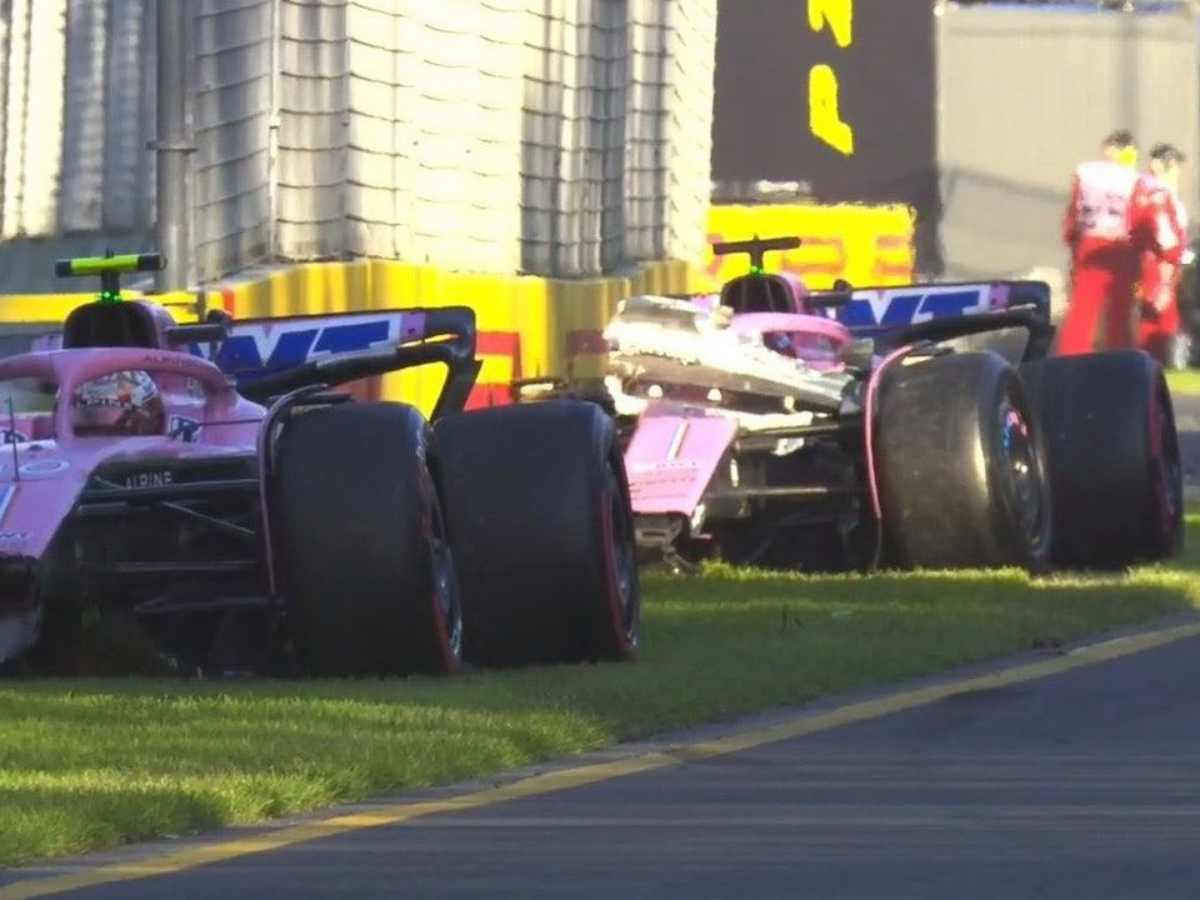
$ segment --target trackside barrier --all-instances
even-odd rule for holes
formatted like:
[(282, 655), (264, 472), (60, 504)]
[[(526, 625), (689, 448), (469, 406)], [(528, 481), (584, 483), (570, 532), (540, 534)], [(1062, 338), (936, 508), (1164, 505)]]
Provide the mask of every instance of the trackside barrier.
[(914, 241), (915, 221), (913, 210), (903, 205), (872, 206), (852, 204), (827, 205), (793, 204), (781, 205), (713, 206), (709, 216), (709, 248), (697, 289), (714, 289), (731, 277), (746, 272), (746, 257), (714, 257), (710, 251), (712, 242), (743, 239), (756, 234), (763, 236), (797, 235), (802, 239), (800, 248), (767, 256), (767, 270), (789, 272), (802, 277), (812, 288), (827, 289), (839, 278), (854, 284), (886, 286), (912, 283), (915, 269)]
[[(55, 294), (42, 294), (0, 295), (0, 332), (5, 326), (38, 324), (60, 324), (77, 307), (97, 299), (96, 290), (87, 292)], [(167, 308), (178, 323), (185, 324), (197, 321), (196, 294), (187, 292), (173, 292), (168, 294), (156, 295), (155, 300)], [(123, 299), (132, 299), (144, 296), (137, 291), (123, 290), (121, 294)]]
[[(228, 285), (205, 295), (206, 308), (223, 308), (238, 319), (323, 314), (413, 306), (436, 307), (468, 304), (477, 311), (478, 355), (484, 363), (469, 406), (501, 405), (509, 402), (509, 383), (518, 378), (556, 376), (580, 382), (602, 377), (605, 349), (601, 336), (619, 301), (634, 294), (681, 292), (688, 289), (689, 268), (684, 262), (656, 262), (632, 276), (582, 280), (556, 280), (530, 276), (504, 276), (449, 272), (437, 268), (387, 260), (302, 264), (266, 273), (262, 277)], [(444, 372), (432, 366), (385, 375), (378, 396), (411, 402), (428, 413), (440, 391)]]
[[(484, 363), (470, 407), (508, 404), (510, 382), (519, 378), (562, 377), (574, 383), (594, 382), (603, 376), (606, 349), (601, 334), (621, 300), (635, 294), (715, 290), (725, 278), (746, 271), (744, 259), (715, 260), (710, 257), (702, 267), (675, 260), (654, 263), (629, 276), (562, 281), (533, 276), (473, 274), (390, 260), (306, 263), (242, 274), (238, 280), (207, 289), (198, 294), (178, 293), (158, 297), (181, 323), (195, 321), (210, 309), (222, 309), (240, 319), (360, 312), (410, 306), (470, 305), (477, 312), (478, 354)], [(889, 285), (911, 281), (913, 272), (913, 215), (903, 207), (787, 205), (783, 206), (713, 207), (708, 228), (712, 240), (739, 239), (754, 235), (801, 235), (806, 242), (801, 248), (768, 261), (768, 266), (802, 274), (814, 288), (828, 287), (837, 277), (861, 284)], [(0, 296), (0, 328), (37, 323), (60, 324), (72, 309), (95, 298), (95, 293)], [(439, 394), (444, 374), (437, 366), (389, 374), (364, 392), (368, 396), (411, 402), (428, 413)]]

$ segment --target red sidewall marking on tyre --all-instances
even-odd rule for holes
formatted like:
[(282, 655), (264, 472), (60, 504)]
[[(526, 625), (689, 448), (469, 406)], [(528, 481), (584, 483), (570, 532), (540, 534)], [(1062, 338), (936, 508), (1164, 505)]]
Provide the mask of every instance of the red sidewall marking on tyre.
[[(440, 590), (436, 587), (430, 594), (434, 624), (439, 652), (442, 659), (442, 668), (445, 673), (457, 672), (462, 662), (454, 656), (450, 646), (449, 630), (440, 599)], [(433, 521), (433, 507), (429, 497), (423, 488), (422, 493), (426, 502), (422, 517), (422, 530), (430, 557), (430, 572), (432, 580), (437, 581), (436, 563), (433, 551), (434, 536)], [(436, 498), (436, 490), (430, 482), (429, 489), (433, 490)], [(424, 486), (424, 479), (419, 479), (419, 483)]]
[(606, 592), (610, 614), (617, 641), (617, 649), (619, 653), (628, 652), (630, 645), (629, 637), (624, 626), (621, 601), (618, 589), (619, 576), (617, 569), (615, 544), (616, 536), (612, 515), (615, 493), (611, 489), (605, 491), (600, 513), (606, 580)]
[(456, 672), (460, 666), (460, 662), (451, 651), (449, 635), (445, 616), (439, 601), (439, 593), (435, 590), (431, 596), (433, 604), (434, 621), (443, 662), (443, 668), (446, 673)]

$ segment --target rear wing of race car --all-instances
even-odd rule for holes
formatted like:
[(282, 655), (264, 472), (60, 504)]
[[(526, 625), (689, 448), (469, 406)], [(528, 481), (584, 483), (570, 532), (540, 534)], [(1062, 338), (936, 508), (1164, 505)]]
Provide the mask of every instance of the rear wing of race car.
[[(435, 417), (463, 409), (482, 365), (475, 357), (475, 317), (470, 308), (441, 308), (426, 310), (386, 310), (363, 314), (349, 313), (264, 319), (230, 320), (218, 316), (202, 324), (165, 329), (163, 348), (190, 353), (211, 361), (234, 380), (238, 392), (260, 403), (299, 387), (320, 383), (332, 388), (353, 381), (426, 364), (445, 364), (449, 374), (433, 413)], [(62, 326), (45, 325), (34, 328), (0, 328), (0, 357), (61, 349), (64, 345)]]
[(462, 411), (482, 365), (475, 357), (476, 339), (475, 311), (465, 306), (431, 309), (383, 310), (377, 312), (298, 316), (282, 318), (235, 320), (228, 323), (228, 334), (215, 347), (198, 341), (186, 347), (194, 354), (207, 358), (235, 379), (238, 392), (252, 400), (263, 401), (313, 383), (332, 386), (417, 366), (440, 362), (447, 367), (448, 375), (432, 416)]
[(446, 365), (448, 374), (433, 412), (434, 417), (464, 409), (482, 364), (476, 358), (476, 315), (470, 307), (411, 309), (237, 320), (220, 310), (209, 311), (203, 323), (178, 326), (164, 310), (147, 300), (123, 300), (118, 280), (121, 273), (160, 270), (164, 258), (154, 253), (58, 260), (55, 267), (59, 277), (101, 277), (102, 288), (96, 300), (74, 309), (63, 326), (41, 326), (0, 335), (0, 354), (9, 355), (25, 352), (84, 347), (145, 347), (186, 352), (209, 360), (234, 380), (238, 393), (260, 403), (310, 384), (331, 387), (408, 368), (434, 363)]
[(941, 341), (1015, 328), (1028, 330), (1029, 340), (1025, 355), (1028, 360), (1048, 356), (1055, 332), (1051, 322), (1050, 289), (1046, 283), (1031, 281), (996, 281), (991, 282), (930, 284), (893, 287), (869, 287), (811, 293), (806, 302), (808, 307), (840, 322), (858, 337), (871, 338), (879, 349), (884, 350), (920, 341)]

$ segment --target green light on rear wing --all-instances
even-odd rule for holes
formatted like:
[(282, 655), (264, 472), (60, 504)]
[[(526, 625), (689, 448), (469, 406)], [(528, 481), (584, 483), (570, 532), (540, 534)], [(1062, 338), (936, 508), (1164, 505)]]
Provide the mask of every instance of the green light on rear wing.
[(103, 275), (107, 273), (117, 273), (137, 271), (161, 271), (165, 266), (165, 259), (161, 254), (155, 253), (127, 254), (98, 257), (86, 257), (58, 260), (55, 265), (55, 274), (60, 277), (79, 277)]

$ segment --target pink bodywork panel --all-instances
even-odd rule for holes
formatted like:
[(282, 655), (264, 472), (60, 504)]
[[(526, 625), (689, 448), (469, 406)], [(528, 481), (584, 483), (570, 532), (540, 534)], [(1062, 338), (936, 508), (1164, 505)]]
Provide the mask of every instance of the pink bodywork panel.
[[(18, 417), (16, 430), (34, 440), (0, 447), (0, 556), (41, 557), (95, 469), (104, 463), (145, 461), (149, 470), (158, 463), (190, 458), (209, 459), (253, 455), (258, 426), (266, 410), (238, 395), (224, 374), (212, 364), (188, 354), (154, 349), (102, 349), (67, 350), (27, 354), (0, 361), (0, 395), (6, 380), (30, 377), (57, 384), (59, 397), (70, 397), (78, 385), (102, 375), (125, 370), (145, 370), (159, 383), (167, 417), (184, 417), (200, 426), (188, 441), (166, 436), (76, 437), (72, 433), (69, 403), (58, 402), (53, 414)], [(181, 388), (188, 377), (203, 387), (203, 397), (193, 397)], [(7, 428), (7, 409), (0, 408), (0, 424)], [(32, 435), (21, 429), (28, 422)], [(19, 467), (19, 478), (14, 478), (14, 467)]]
[(737, 432), (735, 419), (719, 416), (679, 416), (650, 414), (642, 417), (625, 455), (633, 506), (638, 514), (681, 514), (690, 517), (699, 503), (717, 467)]
[(806, 302), (811, 293), (807, 286), (801, 277), (793, 273), (788, 272), (778, 273), (777, 277), (786, 282), (791, 289), (796, 305), (797, 311), (802, 310), (806, 307)]
[[(634, 510), (639, 514), (680, 514), (690, 518), (701, 501), (717, 467), (739, 430), (734, 416), (673, 415), (652, 403), (640, 420), (625, 456)], [(840, 350), (854, 339), (846, 327), (832, 318), (799, 313), (748, 313), (733, 316), (729, 328), (740, 334), (786, 333), (794, 337), (797, 347), (796, 359), (818, 371), (842, 369)], [(796, 299), (797, 309), (802, 309), (809, 292), (799, 277), (784, 275)], [(712, 312), (720, 302), (719, 293), (690, 298), (699, 310)]]
[(809, 333), (829, 338), (840, 345), (849, 343), (852, 339), (849, 330), (840, 322), (824, 317), (802, 314), (778, 313), (747, 313), (733, 316), (730, 325), (731, 330), (741, 333), (759, 333), (774, 332)]

